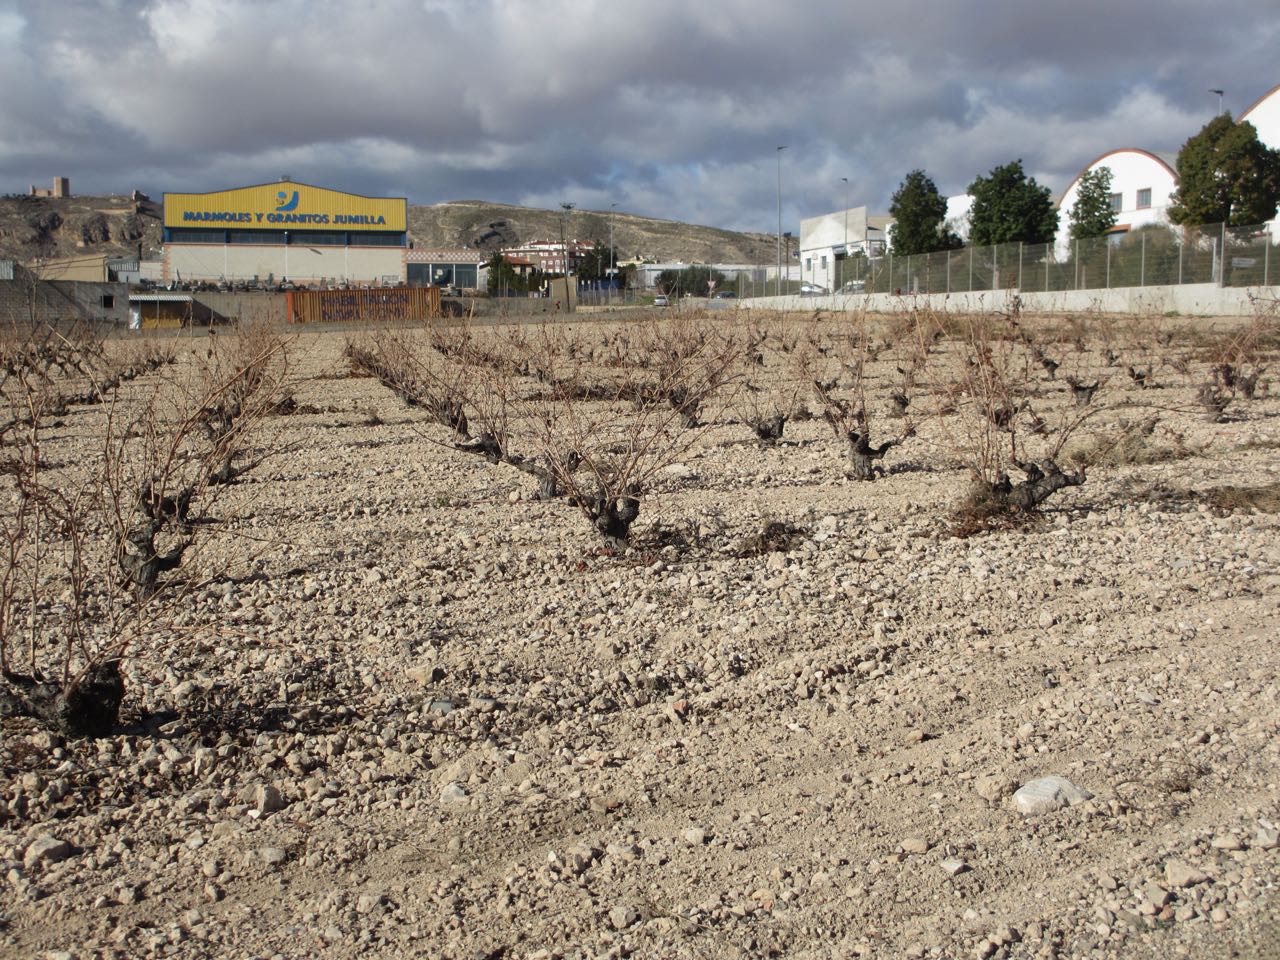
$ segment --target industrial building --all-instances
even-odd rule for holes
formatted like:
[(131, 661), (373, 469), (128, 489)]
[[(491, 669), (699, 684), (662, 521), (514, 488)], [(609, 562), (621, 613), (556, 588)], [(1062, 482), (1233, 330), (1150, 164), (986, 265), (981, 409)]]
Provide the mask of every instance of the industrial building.
[(407, 201), (403, 198), (367, 197), (285, 180), (277, 182), (208, 193), (165, 193), (164, 198), (164, 253), (160, 279), (166, 282), (197, 281), (323, 284), (398, 284), (405, 281), (405, 253), (407, 245)]
[(801, 280), (831, 291), (859, 275), (852, 269), (845, 271), (846, 259), (857, 257), (877, 257), (884, 254), (887, 244), (887, 230), (893, 219), (885, 215), (869, 215), (866, 205), (820, 215), (802, 220), (799, 243), (799, 254), (801, 261)]

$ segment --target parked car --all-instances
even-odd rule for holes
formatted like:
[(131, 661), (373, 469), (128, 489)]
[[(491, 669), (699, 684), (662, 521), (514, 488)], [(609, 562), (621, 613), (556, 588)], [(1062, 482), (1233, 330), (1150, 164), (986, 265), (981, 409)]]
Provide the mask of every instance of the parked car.
[(865, 293), (866, 283), (862, 280), (856, 280), (845, 283), (839, 290), (840, 294)]
[(736, 298), (736, 294), (734, 291), (722, 290), (714, 294), (714, 299), (732, 299)]
[(826, 295), (829, 291), (824, 287), (814, 284), (805, 282), (800, 285), (800, 296), (809, 296)]
[(658, 295), (654, 297), (653, 306), (658, 307), (668, 307), (670, 304), (669, 298), (665, 295)]

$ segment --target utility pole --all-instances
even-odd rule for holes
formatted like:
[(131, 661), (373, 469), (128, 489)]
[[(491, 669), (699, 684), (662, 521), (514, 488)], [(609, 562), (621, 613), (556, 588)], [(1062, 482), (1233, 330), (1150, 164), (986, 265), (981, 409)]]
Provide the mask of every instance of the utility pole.
[(783, 262), (782, 257), (782, 224), (781, 201), (781, 163), (782, 151), (788, 148), (784, 144), (776, 147), (777, 163), (777, 274), (775, 285), (775, 295), (781, 295), (781, 275)]
[(566, 221), (575, 204), (563, 201), (560, 205), (564, 212), (561, 218), (561, 236), (562, 272), (565, 302), (564, 307), (567, 314), (573, 312), (569, 284), (569, 258), (565, 227)]
[(844, 235), (843, 254), (840, 261), (841, 267), (837, 280), (837, 284), (842, 285), (844, 273), (844, 268), (847, 262), (848, 256), (848, 220), (849, 198), (849, 182), (847, 177), (841, 178), (845, 185), (844, 226)]

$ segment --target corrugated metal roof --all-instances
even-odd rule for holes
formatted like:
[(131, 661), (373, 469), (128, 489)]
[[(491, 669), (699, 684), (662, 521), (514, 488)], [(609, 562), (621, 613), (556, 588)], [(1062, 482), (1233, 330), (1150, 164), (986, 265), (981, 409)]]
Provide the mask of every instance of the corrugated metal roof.
[(155, 293), (151, 294), (129, 294), (129, 302), (174, 302), (181, 303), (192, 302), (194, 298), (190, 294), (176, 293)]
[(14, 267), (14, 261), (10, 260), (0, 260), (0, 281), (13, 281), (15, 276)]

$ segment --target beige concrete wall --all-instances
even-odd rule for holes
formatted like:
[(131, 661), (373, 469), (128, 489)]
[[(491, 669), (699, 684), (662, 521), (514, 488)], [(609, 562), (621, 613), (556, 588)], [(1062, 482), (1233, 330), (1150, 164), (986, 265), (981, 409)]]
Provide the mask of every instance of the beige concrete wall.
[(1221, 287), (1214, 284), (1186, 284), (1182, 285), (1115, 288), (1052, 292), (1005, 290), (970, 293), (900, 295), (890, 294), (763, 297), (739, 301), (741, 305), (780, 310), (804, 310), (895, 312), (920, 307), (959, 312), (1004, 311), (1010, 309), (1013, 296), (1019, 296), (1021, 310), (1033, 313), (1086, 312), (1153, 314), (1175, 313), (1186, 316), (1252, 316), (1256, 309), (1254, 298), (1273, 300), (1280, 298), (1280, 286), (1260, 287)]
[(170, 244), (166, 246), (167, 280), (252, 280), (255, 276), (264, 282), (270, 275), (277, 283), (286, 278), (296, 283), (317, 283), (323, 280), (369, 283), (388, 276), (404, 280), (403, 247), (310, 247), (300, 244), (285, 246)]

